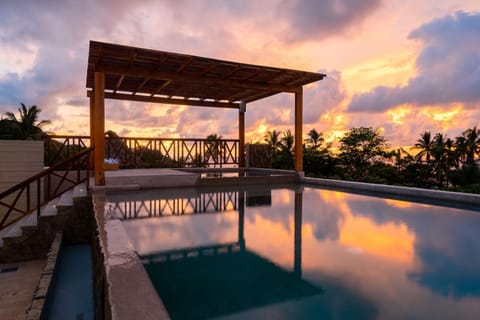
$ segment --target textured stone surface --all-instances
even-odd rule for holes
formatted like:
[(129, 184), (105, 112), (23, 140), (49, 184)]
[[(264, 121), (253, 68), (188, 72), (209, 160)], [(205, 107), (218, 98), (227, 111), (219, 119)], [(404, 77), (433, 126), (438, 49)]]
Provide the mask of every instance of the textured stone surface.
[[(0, 273), (0, 319), (5, 320), (14, 320), (25, 319), (27, 311), (32, 302), (32, 298), (33, 294), (41, 276), (41, 273), (46, 262), (46, 259), (38, 260), (17, 263), (16, 266), (18, 267), (17, 271), (8, 272), (4, 273)], [(5, 265), (0, 265), (0, 268), (4, 269)], [(29, 318), (33, 320), (38, 318)], [(9, 267), (14, 266), (10, 264)]]
[(95, 211), (96, 229), (93, 248), (94, 252), (94, 282), (96, 305), (96, 319), (112, 319), (118, 320), (129, 319), (154, 319), (165, 320), (170, 318), (162, 302), (154, 288), (139, 258), (132, 247), (119, 238), (125, 237), (125, 231), (120, 223), (114, 223), (117, 221), (105, 218), (105, 194), (98, 192), (93, 197)]
[(59, 254), (63, 239), (63, 233), (58, 231), (55, 235), (47, 255), (47, 261), (41, 273), (41, 275), (34, 292), (33, 297), (29, 306), (27, 309), (27, 318), (32, 320), (36, 319), (40, 319), (46, 299), (47, 299), (50, 288), (53, 278), (53, 274), (54, 270)]

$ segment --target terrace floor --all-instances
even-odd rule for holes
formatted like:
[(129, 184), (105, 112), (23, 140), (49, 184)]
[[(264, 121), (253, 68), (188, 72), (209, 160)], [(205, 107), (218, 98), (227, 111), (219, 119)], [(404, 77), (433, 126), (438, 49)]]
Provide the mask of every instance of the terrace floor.
[(5, 320), (12, 320), (25, 319), (27, 310), (31, 304), (34, 293), (37, 286), (46, 262), (46, 258), (45, 259), (37, 260), (7, 264), (0, 264), (0, 270), (4, 271), (0, 273), (0, 319)]
[[(173, 187), (194, 186), (199, 178), (199, 174), (185, 172), (173, 169), (157, 168), (150, 169), (123, 169), (105, 172), (105, 176), (107, 188), (124, 189), (154, 188)], [(103, 186), (99, 187), (94, 187), (94, 190), (102, 189)], [(94, 186), (93, 178), (92, 177), (90, 186)]]

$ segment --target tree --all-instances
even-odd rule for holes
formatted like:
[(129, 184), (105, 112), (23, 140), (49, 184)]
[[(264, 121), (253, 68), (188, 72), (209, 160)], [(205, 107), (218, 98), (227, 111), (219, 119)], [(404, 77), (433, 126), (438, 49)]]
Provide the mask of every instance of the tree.
[(314, 150), (312, 151), (317, 151), (318, 149), (324, 141), (323, 134), (318, 132), (314, 129), (313, 129), (308, 132), (308, 137), (310, 137), (306, 139), (309, 149)]
[(466, 162), (464, 162), (468, 165), (474, 165), (475, 163), (475, 154), (479, 154), (480, 152), (480, 130), (479, 128), (478, 130), (476, 126), (475, 127), (468, 129), (462, 133), (462, 137), (464, 137), (465, 141), (465, 148)]
[(444, 178), (446, 178), (447, 186), (449, 181), (450, 169), (453, 167), (458, 167), (458, 158), (456, 153), (454, 149), (454, 142), (444, 134), (437, 133), (433, 139), (433, 143), (432, 154), (434, 158), (434, 168), (437, 178), (438, 187), (442, 187), (443, 185)]
[(281, 143), (280, 146), (282, 150), (289, 152), (293, 152), (294, 148), (294, 137), (292, 134), (290, 129), (288, 129), (283, 135), (281, 139)]
[(21, 103), (21, 108), (18, 109), (19, 115), (18, 119), (15, 114), (11, 112), (5, 113), (7, 119), (12, 127), (12, 132), (15, 132), (19, 135), (15, 138), (19, 139), (38, 140), (42, 139), (44, 133), (41, 127), (51, 122), (47, 120), (38, 121), (39, 113), (42, 111), (35, 105), (27, 107), (25, 104)]
[(467, 162), (467, 156), (468, 150), (467, 141), (466, 137), (462, 134), (462, 135), (455, 138), (455, 151), (460, 162), (464, 164)]
[(434, 146), (434, 143), (431, 136), (431, 132), (430, 131), (426, 131), (420, 135), (421, 138), (417, 140), (417, 144), (413, 145), (421, 150), (415, 155), (416, 160), (420, 160), (424, 157), (425, 157), (427, 162), (429, 162), (432, 156), (432, 150)]
[(459, 160), (462, 164), (462, 166), (458, 166), (454, 171), (450, 173), (450, 179), (453, 185), (462, 187), (474, 185), (480, 183), (480, 171), (475, 162), (475, 155), (480, 152), (480, 130), (475, 127), (466, 130), (459, 136), (455, 140), (455, 152)]
[(375, 163), (384, 160), (389, 155), (385, 149), (389, 147), (385, 139), (380, 135), (378, 130), (374, 130), (370, 127), (360, 127), (350, 129), (340, 140), (340, 151), (339, 158), (340, 162), (346, 171), (346, 174), (352, 178), (357, 178), (364, 177), (368, 172), (369, 167)]
[(272, 156), (275, 156), (277, 152), (280, 148), (281, 144), (280, 135), (281, 133), (275, 130), (271, 131), (267, 131), (267, 132), (264, 137), (264, 141), (271, 147), (272, 151)]
[(223, 147), (220, 140), (223, 138), (219, 135), (215, 134), (211, 134), (206, 137), (205, 146), (206, 146), (205, 155), (205, 160), (208, 162), (209, 159), (212, 158), (214, 162), (214, 168), (218, 162), (220, 163), (220, 167), (222, 167)]

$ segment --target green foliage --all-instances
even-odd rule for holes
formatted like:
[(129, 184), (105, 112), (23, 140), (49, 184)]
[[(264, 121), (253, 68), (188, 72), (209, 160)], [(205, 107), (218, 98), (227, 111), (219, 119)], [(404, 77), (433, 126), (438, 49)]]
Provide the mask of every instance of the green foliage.
[(305, 149), (303, 155), (303, 163), (304, 171), (308, 176), (317, 177), (330, 177), (337, 172), (336, 167), (338, 162), (336, 157), (332, 156), (326, 148), (321, 151), (315, 151), (311, 149)]
[[(306, 176), (359, 181), (365, 182), (408, 186), (426, 188), (439, 188), (459, 191), (480, 193), (480, 170), (475, 162), (480, 154), (480, 131), (476, 127), (466, 130), (458, 137), (451, 139), (440, 133), (433, 135), (428, 131), (423, 132), (413, 146), (419, 150), (414, 156), (400, 148), (393, 151), (389, 150), (389, 145), (384, 137), (371, 127), (351, 128), (340, 140), (339, 154), (335, 155), (329, 152), (330, 145), (323, 146), (323, 135), (314, 129), (309, 131), (303, 152), (303, 165)], [(274, 130), (266, 133), (265, 140), (272, 147), (272, 168), (294, 169), (294, 138), (290, 131), (283, 133)]]
[(458, 168), (451, 173), (450, 178), (453, 186), (466, 187), (471, 186), (480, 182), (480, 169), (474, 164), (472, 165), (465, 165), (460, 168)]
[(309, 138), (306, 139), (307, 147), (307, 149), (309, 149), (313, 151), (317, 151), (320, 147), (324, 141), (323, 135), (324, 134), (320, 133), (314, 129), (311, 129), (308, 134)]
[(343, 166), (346, 173), (350, 178), (358, 179), (369, 174), (368, 170), (370, 166), (385, 160), (389, 155), (386, 151), (388, 145), (385, 139), (379, 134), (378, 130), (374, 130), (370, 127), (360, 127), (358, 128), (353, 128), (340, 139), (340, 146), (339, 163)]

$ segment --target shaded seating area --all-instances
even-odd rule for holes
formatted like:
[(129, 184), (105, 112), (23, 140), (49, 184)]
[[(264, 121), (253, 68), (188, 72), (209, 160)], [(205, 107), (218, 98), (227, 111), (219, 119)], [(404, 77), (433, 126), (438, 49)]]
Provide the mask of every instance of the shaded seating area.
[[(221, 60), (156, 50), (92, 41), (89, 48), (88, 64), (86, 81), (87, 95), (90, 99), (90, 130), (91, 142), (95, 148), (94, 158), (95, 176), (95, 185), (105, 185), (105, 175), (103, 164), (105, 157), (105, 99), (110, 99), (176, 105), (234, 109), (238, 110), (238, 150), (232, 147), (229, 152), (238, 156), (238, 167), (245, 167), (245, 115), (248, 104), (281, 93), (289, 93), (294, 95), (294, 111), (295, 161), (295, 170), (299, 172), (303, 171), (302, 129), (303, 123), (303, 86), (323, 79), (325, 74)], [(206, 147), (207, 153), (212, 151), (210, 147)]]

